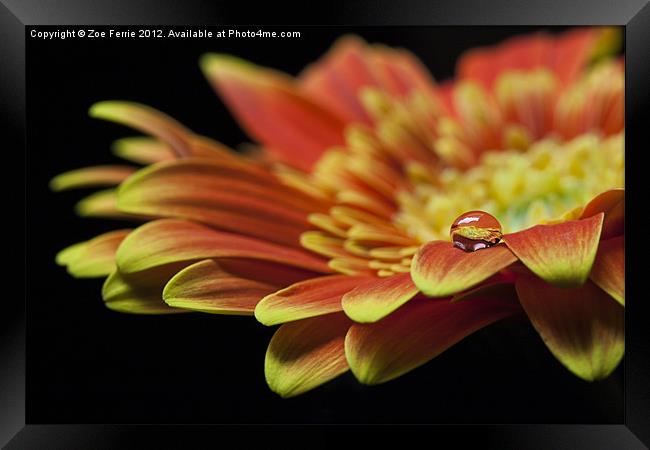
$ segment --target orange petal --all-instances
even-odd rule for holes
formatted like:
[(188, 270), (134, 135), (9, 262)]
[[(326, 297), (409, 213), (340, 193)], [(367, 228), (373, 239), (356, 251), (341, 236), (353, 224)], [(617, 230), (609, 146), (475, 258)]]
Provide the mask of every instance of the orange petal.
[(167, 281), (177, 272), (183, 268), (185, 264), (171, 264), (136, 274), (125, 274), (116, 269), (106, 280), (102, 289), (102, 294), (106, 307), (117, 312), (139, 314), (165, 314), (191, 312), (189, 310), (170, 307), (162, 299), (163, 288)]
[(231, 56), (226, 55), (208, 54), (201, 59), (201, 66), (204, 73), (250, 135), (266, 147), (285, 163), (304, 170), (309, 170), (327, 148), (344, 143), (343, 135), (344, 121), (328, 110), (320, 106), (301, 93), (290, 78), (272, 70), (261, 68)]
[(325, 261), (309, 253), (234, 234), (220, 232), (210, 228), (182, 220), (163, 219), (150, 222), (138, 228), (127, 237), (117, 251), (117, 263), (120, 270), (126, 273), (136, 272), (171, 263), (184, 261), (185, 262), (213, 258), (248, 258), (274, 262), (291, 266), (324, 273), (330, 272)]
[(512, 252), (534, 273), (551, 284), (562, 287), (569, 287), (582, 285), (587, 279), (595, 258), (601, 231), (604, 214), (600, 213), (590, 218), (579, 220), (573, 220), (551, 225), (538, 225), (520, 232), (504, 235), (503, 239)]
[(530, 70), (542, 67), (546, 67), (554, 71), (563, 83), (568, 83), (577, 78), (589, 62), (596, 48), (603, 31), (602, 29), (587, 27), (569, 31), (559, 36), (555, 37), (542, 33), (538, 33), (513, 37), (495, 46), (473, 49), (461, 56), (457, 68), (457, 72), (461, 78), (469, 78), (479, 81), (485, 86), (490, 87), (500, 74), (509, 70)]
[(221, 160), (194, 158), (187, 158), (159, 164), (141, 170), (120, 187), (118, 204), (121, 211), (149, 215), (190, 219), (225, 230), (241, 233), (286, 245), (298, 247), (300, 234), (310, 227), (307, 217), (309, 213), (320, 207), (319, 202), (282, 185), (275, 181), (269, 173), (263, 174), (253, 167), (247, 168)]
[(516, 287), (522, 306), (549, 349), (562, 364), (579, 377), (589, 381), (605, 378), (613, 371), (620, 361), (624, 352), (624, 308), (592, 283), (588, 282), (579, 288), (569, 289), (556, 288), (535, 277), (523, 276), (517, 280)]
[(127, 160), (142, 164), (152, 164), (157, 162), (175, 159), (175, 154), (167, 144), (156, 139), (142, 136), (136, 137), (128, 137), (119, 139), (113, 142), (111, 147), (114, 154), (117, 156)]
[(625, 305), (625, 297), (624, 293), (625, 285), (625, 251), (624, 236), (619, 236), (612, 239), (601, 241), (595, 261), (590, 274), (590, 277), (593, 282), (610, 295), (623, 306)]
[(600, 194), (590, 201), (585, 207), (580, 218), (588, 218), (602, 212), (605, 216), (603, 223), (601, 235), (601, 239), (609, 239), (615, 236), (624, 234), (624, 215), (625, 193), (625, 189), (611, 189)]
[(421, 247), (415, 256), (411, 268), (411, 275), (414, 283), (425, 295), (435, 297), (442, 297), (454, 294), (469, 288), (488, 278), (514, 262), (518, 259), (506, 246), (500, 245), (473, 252), (465, 252), (453, 246), (450, 242), (440, 241), (433, 241)]
[(151, 216), (145, 215), (140, 216), (123, 212), (118, 209), (118, 201), (116, 189), (110, 189), (96, 192), (80, 200), (75, 206), (75, 212), (82, 217), (93, 217), (117, 219), (131, 220), (138, 221), (145, 220)]
[(513, 314), (520, 310), (517, 304), (509, 300), (481, 300), (453, 303), (445, 299), (431, 299), (419, 298), (411, 301), (381, 321), (371, 324), (354, 324), (348, 332), (345, 343), (346, 354), (351, 370), (359, 381), (365, 384), (378, 384), (394, 379), (424, 364), (473, 332), (498, 320)]
[(97, 166), (84, 168), (66, 172), (57, 176), (50, 181), (50, 186), (52, 190), (57, 191), (79, 188), (114, 186), (119, 184), (135, 172), (136, 168), (125, 166)]
[(190, 139), (193, 133), (181, 124), (165, 114), (151, 107), (134, 102), (118, 101), (104, 101), (92, 105), (88, 113), (92, 117), (107, 120), (122, 124), (133, 128), (155, 137), (168, 144), (178, 156), (188, 156), (192, 154)]
[(577, 79), (590, 61), (600, 37), (606, 29), (591, 27), (573, 29), (563, 34), (556, 39), (553, 51), (553, 67), (558, 77), (563, 83), (567, 84)]
[(342, 303), (343, 309), (348, 316), (356, 322), (367, 323), (375, 322), (390, 314), (419, 293), (419, 289), (413, 284), (410, 274), (405, 273), (383, 278), (372, 280), (357, 287), (343, 296)]
[(398, 49), (387, 47), (377, 46), (373, 48), (373, 58), (376, 65), (377, 69), (382, 75), (382, 87), (397, 96), (405, 96), (409, 94), (413, 91), (423, 92), (433, 97), (437, 97), (436, 85), (434, 79), (419, 59), (409, 51), (402, 49)]
[(377, 86), (378, 80), (371, 64), (368, 45), (356, 36), (344, 36), (337, 41), (323, 58), (305, 69), (299, 78), (302, 90), (310, 96), (329, 108), (347, 121), (361, 122), (370, 125), (371, 121), (359, 100), (359, 94), (362, 88), (369, 86)]
[(165, 286), (163, 293), (163, 299), (169, 306), (217, 314), (252, 315), (258, 302), (266, 295), (276, 290), (275, 286), (235, 275), (226, 270), (214, 260), (204, 260), (188, 267), (177, 273)]
[(542, 33), (516, 36), (492, 47), (477, 48), (470, 50), (460, 57), (457, 67), (457, 72), (461, 78), (467, 78), (480, 82), (487, 87), (491, 87), (498, 76), (508, 70), (529, 70), (544, 66), (550, 62), (550, 56), (552, 49), (552, 38)]
[(342, 374), (348, 370), (344, 349), (345, 334), (351, 323), (344, 314), (340, 313), (307, 319), (282, 325), (275, 333), (268, 347), (265, 360), (265, 374), (267, 383), (272, 390), (284, 398), (295, 396), (310, 390)]
[(100, 277), (109, 275), (115, 268), (115, 254), (118, 247), (123, 240), (132, 230), (117, 230), (105, 233), (85, 242), (74, 255), (66, 261), (69, 273), (76, 277), (83, 278)]
[(359, 277), (344, 275), (332, 275), (303, 281), (266, 296), (255, 308), (255, 315), (258, 321), (266, 325), (271, 325), (342, 311), (341, 299), (345, 294), (368, 279), (367, 277)]

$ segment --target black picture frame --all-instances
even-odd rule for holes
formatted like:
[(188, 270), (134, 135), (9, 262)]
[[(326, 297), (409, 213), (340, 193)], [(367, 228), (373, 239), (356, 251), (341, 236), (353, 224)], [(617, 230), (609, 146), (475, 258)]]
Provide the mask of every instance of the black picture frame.
[[(639, 152), (647, 151), (646, 129), (650, 121), (650, 6), (646, 0), (592, 1), (535, 0), (531, 1), (492, 0), (488, 3), (477, 0), (448, 0), (435, 2), (363, 1), (310, 6), (308, 15), (291, 21), (303, 24), (415, 25), (620, 25), (625, 27), (626, 57), (626, 184), (635, 182), (633, 149)], [(28, 26), (43, 25), (153, 24), (184, 25), (223, 25), (271, 23), (288, 24), (288, 16), (274, 4), (266, 7), (222, 2), (124, 1), (72, 0), (66, 1), (2, 0), (0, 8), (0, 46), (2, 79), (0, 105), (7, 120), (5, 142), (17, 155), (25, 146), (25, 32)], [(202, 442), (215, 442), (228, 434), (239, 437), (238, 446), (249, 447), (258, 433), (245, 431), (244, 427), (263, 428), (266, 440), (280, 438), (295, 429), (324, 436), (329, 433), (351, 431), (349, 427), (339, 427), (287, 425), (282, 427), (233, 425), (54, 425), (25, 423), (25, 311), (17, 296), (13, 296), (13, 304), (7, 298), (2, 314), (8, 319), (3, 327), (0, 345), (0, 443), (10, 449), (37, 448), (189, 448)], [(647, 336), (647, 300), (635, 295), (626, 309), (625, 422), (615, 425), (586, 424), (582, 425), (432, 425), (412, 427), (413, 437), (436, 435), (436, 440), (445, 438), (462, 448), (473, 443), (487, 448), (546, 449), (550, 448), (629, 449), (646, 448), (650, 443), (650, 341)], [(631, 206), (646, 193), (627, 186), (627, 232), (629, 244), (636, 236), (643, 238), (642, 229), (637, 236), (633, 226), (644, 217)], [(644, 249), (627, 247), (626, 288), (644, 282), (632, 262), (633, 255)], [(371, 431), (376, 437), (392, 431), (393, 427), (354, 426), (355, 431)], [(25, 283), (34, 282), (25, 263)], [(25, 253), (30, 240), (25, 234)], [(29, 173), (26, 169), (25, 183), (29, 183)]]

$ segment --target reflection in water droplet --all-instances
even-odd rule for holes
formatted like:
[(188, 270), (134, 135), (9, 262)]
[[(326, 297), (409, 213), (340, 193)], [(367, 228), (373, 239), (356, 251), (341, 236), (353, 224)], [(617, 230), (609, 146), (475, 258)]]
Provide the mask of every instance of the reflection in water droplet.
[(455, 246), (467, 252), (471, 252), (490, 247), (499, 243), (502, 236), (502, 230), (501, 225), (495, 217), (483, 211), (470, 211), (459, 216), (453, 223), (450, 230), (451, 240)]

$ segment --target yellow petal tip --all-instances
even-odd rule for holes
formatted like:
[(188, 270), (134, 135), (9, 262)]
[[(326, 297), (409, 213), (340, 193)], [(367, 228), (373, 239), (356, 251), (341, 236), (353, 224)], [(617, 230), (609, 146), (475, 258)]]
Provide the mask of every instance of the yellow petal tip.
[(88, 111), (89, 116), (93, 118), (102, 119), (112, 121), (119, 121), (118, 119), (124, 116), (127, 111), (132, 108), (146, 109), (148, 110), (152, 108), (136, 102), (117, 100), (107, 100), (95, 103), (91, 105)]
[(65, 184), (63, 183), (64, 177), (62, 177), (66, 174), (61, 174), (56, 176), (49, 181), (48, 185), (51, 191), (58, 192), (65, 190)]
[(88, 111), (89, 116), (95, 118), (103, 118), (109, 115), (110, 117), (115, 110), (115, 108), (120, 106), (120, 102), (114, 101), (102, 101), (92, 104)]
[(199, 64), (204, 74), (217, 76), (231, 74), (240, 74), (244, 71), (249, 71), (256, 66), (255, 65), (247, 61), (232, 55), (219, 53), (208, 53), (201, 56), (199, 60)]

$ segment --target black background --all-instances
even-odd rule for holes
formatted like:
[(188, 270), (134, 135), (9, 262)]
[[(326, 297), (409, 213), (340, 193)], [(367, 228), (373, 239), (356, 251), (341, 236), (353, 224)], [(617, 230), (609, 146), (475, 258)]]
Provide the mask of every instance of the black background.
[[(324, 52), (339, 35), (352, 31), (370, 41), (406, 47), (420, 57), (438, 80), (451, 76), (456, 58), (465, 48), (495, 43), (509, 35), (534, 30), (520, 27), (356, 28), (299, 28), (301, 39), (189, 40), (27, 40), (28, 160), (27, 263), (30, 274), (27, 289), (27, 423), (233, 423), (296, 422), (537, 423), (621, 423), (623, 419), (622, 364), (608, 380), (588, 384), (571, 375), (550, 355), (530, 325), (523, 320), (497, 324), (476, 333), (421, 368), (385, 385), (370, 387), (359, 385), (350, 373), (298, 398), (283, 400), (266, 388), (263, 371), (264, 351), (273, 331), (251, 318), (197, 314), (166, 316), (130, 316), (106, 310), (101, 301), (100, 280), (75, 280), (54, 264), (54, 256), (62, 247), (125, 224), (106, 220), (76, 218), (72, 206), (88, 192), (50, 193), (46, 183), (59, 172), (88, 165), (119, 162), (108, 151), (111, 141), (135, 133), (125, 128), (86, 117), (89, 106), (96, 101), (114, 99), (139, 101), (163, 110), (196, 131), (234, 146), (247, 139), (204, 79), (198, 67), (198, 57), (207, 51), (226, 52), (294, 74)], [(290, 30), (267, 27), (263, 30)]]

